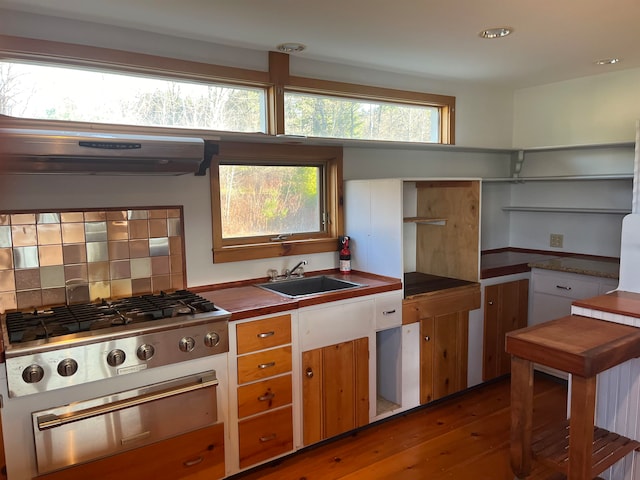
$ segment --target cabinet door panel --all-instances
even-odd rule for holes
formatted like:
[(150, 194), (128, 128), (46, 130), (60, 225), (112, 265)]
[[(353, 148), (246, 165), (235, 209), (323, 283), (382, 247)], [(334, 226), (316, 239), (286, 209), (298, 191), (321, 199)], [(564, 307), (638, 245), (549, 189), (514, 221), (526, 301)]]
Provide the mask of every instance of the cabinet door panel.
[(435, 332), (434, 361), (437, 366), (437, 375), (434, 375), (433, 395), (435, 399), (445, 396), (458, 390), (460, 376), (458, 370), (460, 368), (458, 352), (458, 332), (459, 328), (458, 313), (454, 313), (436, 317), (435, 324)]
[(354, 415), (355, 395), (354, 347), (353, 342), (344, 342), (323, 349), (323, 356), (324, 388), (326, 401), (325, 408), (325, 437), (330, 437), (356, 427)]
[(524, 279), (523, 280), (502, 284), (500, 304), (501, 306), (501, 320), (498, 330), (498, 364), (497, 375), (502, 375), (510, 372), (510, 357), (505, 351), (505, 334), (511, 331), (526, 327), (528, 318), (528, 280)]
[(500, 347), (499, 322), (501, 295), (502, 290), (501, 285), (485, 286), (484, 319), (483, 365), (483, 381), (499, 376), (498, 369), (498, 363), (500, 362), (499, 351)]
[(322, 349), (320, 348), (309, 351), (303, 352), (302, 356), (303, 410), (303, 439), (304, 445), (309, 445), (323, 439), (323, 391)]
[(485, 287), (484, 323), (483, 360), (483, 377), (484, 381), (509, 373), (510, 369), (510, 357), (505, 351), (505, 336), (507, 332), (528, 326), (528, 286), (530, 282), (526, 279), (514, 281)]
[(421, 339), (420, 352), (420, 404), (427, 403), (434, 399), (433, 394), (434, 359), (435, 329), (435, 317), (420, 320), (420, 335)]
[(303, 392), (303, 441), (307, 445), (367, 424), (369, 419), (368, 337), (358, 339), (304, 352), (302, 356)]

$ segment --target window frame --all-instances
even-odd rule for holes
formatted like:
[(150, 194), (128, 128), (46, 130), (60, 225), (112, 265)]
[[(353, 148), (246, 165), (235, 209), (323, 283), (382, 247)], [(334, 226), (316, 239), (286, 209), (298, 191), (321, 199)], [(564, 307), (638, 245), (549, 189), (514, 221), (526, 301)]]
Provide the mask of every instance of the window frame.
[[(283, 87), (285, 92), (313, 94), (318, 96), (337, 97), (366, 101), (376, 101), (397, 104), (430, 107), (436, 107), (439, 111), (439, 141), (429, 145), (450, 144), (455, 144), (455, 107), (456, 97), (426, 93), (407, 91), (371, 86), (324, 80), (292, 76), (288, 78), (288, 84)], [(377, 142), (383, 140), (361, 139), (361, 141)], [(425, 142), (410, 142), (420, 144)], [(388, 142), (394, 140), (384, 140)]]
[[(284, 130), (284, 91), (288, 90), (319, 95), (340, 96), (363, 100), (374, 100), (415, 105), (435, 106), (440, 108), (440, 143), (411, 143), (417, 145), (455, 144), (455, 97), (294, 76), (290, 75), (289, 55), (281, 52), (268, 52), (268, 71), (259, 71), (105, 48), (18, 37), (0, 34), (0, 58), (26, 60), (63, 65), (88, 67), (171, 78), (240, 86), (265, 88), (267, 101), (266, 134), (245, 133), (185, 128), (136, 126), (52, 120), (25, 119), (0, 115), (0, 127), (56, 128), (97, 129), (109, 132), (156, 134), (198, 135), (208, 141), (230, 138), (236, 142), (220, 142), (223, 155), (234, 143), (247, 159), (256, 158), (258, 152), (267, 153), (280, 150), (279, 159), (289, 158), (304, 151), (310, 158), (327, 160), (327, 184), (326, 199), (329, 218), (327, 234), (272, 242), (225, 245), (221, 236), (221, 215), (219, 197), (218, 157), (214, 156), (210, 170), (211, 184), (214, 263), (336, 251), (338, 237), (344, 233), (343, 206), (342, 146), (291, 145)], [(338, 143), (349, 145), (354, 139), (330, 139), (331, 145)], [(238, 142), (260, 142), (266, 138), (274, 143), (268, 144)], [(354, 140), (375, 145), (376, 140)]]
[[(247, 260), (336, 251), (338, 238), (344, 232), (343, 205), (342, 147), (327, 146), (240, 142), (218, 142), (219, 153), (212, 159), (210, 171), (212, 216), (213, 254), (213, 264)], [(222, 238), (222, 228), (219, 165), (226, 163), (276, 165), (324, 165), (324, 188), (320, 196), (324, 199), (325, 221), (325, 230), (321, 232), (295, 234), (280, 241), (272, 241), (273, 235), (250, 237)]]

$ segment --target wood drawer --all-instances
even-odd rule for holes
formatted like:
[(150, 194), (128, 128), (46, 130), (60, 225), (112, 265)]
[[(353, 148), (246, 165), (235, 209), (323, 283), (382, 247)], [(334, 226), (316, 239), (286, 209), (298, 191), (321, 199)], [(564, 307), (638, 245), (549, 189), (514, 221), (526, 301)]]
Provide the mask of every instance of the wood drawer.
[(402, 295), (401, 291), (385, 294), (381, 294), (375, 297), (376, 330), (382, 330), (402, 325)]
[(242, 354), (291, 343), (291, 318), (289, 314), (275, 317), (243, 323), (236, 326), (237, 338), (237, 353)]
[(292, 365), (292, 354), (291, 346), (286, 346), (238, 357), (238, 384), (242, 384), (266, 378), (291, 371)]
[(582, 299), (597, 296), (600, 291), (599, 282), (595, 279), (590, 281), (588, 277), (584, 279), (574, 275), (559, 272), (556, 274), (540, 274), (538, 273), (533, 276), (533, 287), (535, 292), (549, 294), (574, 299)]
[(292, 380), (291, 375), (288, 375), (269, 379), (255, 383), (239, 387), (238, 390), (238, 418), (242, 418), (288, 405), (292, 402)]
[(423, 318), (428, 318), (455, 312), (475, 310), (481, 307), (480, 302), (481, 296), (479, 283), (475, 283), (467, 286), (452, 288), (440, 291), (432, 292), (409, 299), (403, 301), (402, 324), (409, 324), (414, 323)]
[(293, 436), (292, 407), (287, 407), (282, 409), (267, 413), (248, 419), (240, 421), (238, 425), (239, 433), (239, 465), (241, 469), (273, 457), (293, 450)]
[(160, 442), (121, 453), (117, 455), (37, 477), (43, 480), (85, 480), (89, 478), (111, 479), (136, 478), (183, 478), (199, 474), (198, 478), (217, 479), (225, 477), (224, 450), (224, 424), (220, 423)]

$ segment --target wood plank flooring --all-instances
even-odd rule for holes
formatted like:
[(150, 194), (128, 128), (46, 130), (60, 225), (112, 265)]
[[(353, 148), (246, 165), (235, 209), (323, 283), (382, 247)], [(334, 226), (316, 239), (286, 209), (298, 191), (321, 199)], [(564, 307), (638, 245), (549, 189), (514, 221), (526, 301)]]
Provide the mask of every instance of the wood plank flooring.
[[(514, 480), (509, 464), (510, 392), (509, 378), (502, 379), (445, 400), (366, 427), (356, 432), (304, 450), (256, 469), (236, 475), (232, 479), (293, 480), (344, 480), (367, 479), (435, 480), (444, 479), (467, 480)], [(566, 385), (544, 376), (536, 375), (534, 399), (534, 426), (564, 421), (566, 415)], [(530, 480), (547, 479), (553, 473), (535, 462)]]

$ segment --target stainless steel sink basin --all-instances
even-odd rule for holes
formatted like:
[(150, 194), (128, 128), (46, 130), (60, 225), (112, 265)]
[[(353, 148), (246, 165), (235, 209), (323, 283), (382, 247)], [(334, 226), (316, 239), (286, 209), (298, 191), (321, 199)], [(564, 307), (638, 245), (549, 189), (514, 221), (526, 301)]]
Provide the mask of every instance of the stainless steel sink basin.
[(261, 288), (292, 298), (324, 293), (340, 290), (358, 288), (366, 285), (322, 275), (321, 276), (297, 278), (259, 284), (255, 285)]

